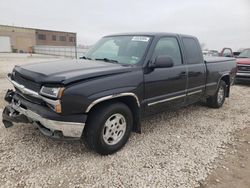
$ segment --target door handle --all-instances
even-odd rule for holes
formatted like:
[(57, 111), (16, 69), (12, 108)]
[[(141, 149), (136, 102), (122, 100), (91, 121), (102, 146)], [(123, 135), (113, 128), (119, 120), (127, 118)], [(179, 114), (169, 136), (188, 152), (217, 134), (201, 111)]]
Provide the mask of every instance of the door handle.
[(180, 75), (181, 77), (186, 76), (186, 72), (181, 72)]

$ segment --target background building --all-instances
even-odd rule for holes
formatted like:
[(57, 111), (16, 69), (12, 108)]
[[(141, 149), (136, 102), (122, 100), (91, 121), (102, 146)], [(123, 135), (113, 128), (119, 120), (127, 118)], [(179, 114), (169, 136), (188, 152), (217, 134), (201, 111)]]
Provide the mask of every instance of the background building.
[[(44, 52), (45, 53), (50, 52), (49, 54), (59, 55), (72, 56), (76, 49), (76, 33), (70, 32), (56, 31), (39, 29), (31, 28), (18, 27), (12, 26), (0, 25), (0, 52), (19, 52), (23, 53), (30, 52), (40, 53)], [(61, 54), (56, 54), (58, 50)]]
[(33, 29), (19, 27), (15, 27), (0, 25), (0, 52), (29, 52), (32, 48), (32, 47), (36, 45), (36, 43), (35, 30)]
[(75, 46), (76, 38), (76, 33), (66, 32), (57, 31), (45, 30), (37, 29), (35, 30), (36, 38), (36, 45), (40, 45), (57, 46)]

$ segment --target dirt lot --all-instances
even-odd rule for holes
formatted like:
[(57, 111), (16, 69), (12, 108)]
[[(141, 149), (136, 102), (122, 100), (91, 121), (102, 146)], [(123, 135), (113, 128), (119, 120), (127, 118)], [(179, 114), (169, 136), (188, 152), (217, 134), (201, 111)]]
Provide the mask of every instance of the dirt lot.
[(249, 127), (242, 130), (236, 132), (235, 137), (235, 142), (227, 145), (228, 147), (225, 157), (216, 161), (218, 168), (213, 171), (204, 182), (201, 182), (201, 188), (231, 188), (229, 187), (236, 188), (250, 188), (250, 178), (249, 180), (250, 174), (250, 129)]
[[(226, 100), (225, 105), (220, 109), (211, 109), (199, 103), (177, 111), (164, 113), (148, 118), (142, 122), (143, 127), (142, 134), (132, 134), (128, 143), (122, 150), (111, 156), (100, 156), (86, 149), (82, 142), (62, 142), (52, 140), (44, 136), (31, 125), (18, 125), (6, 130), (0, 123), (0, 187), (91, 187), (198, 187), (250, 187), (250, 160), (249, 156), (250, 144), (250, 84), (233, 86), (230, 98)], [(6, 55), (0, 54), (0, 109), (4, 107), (3, 97), (5, 90), (11, 86), (4, 77), (12, 68), (14, 64), (21, 64), (29, 62), (37, 62), (55, 60), (55, 58), (40, 56), (35, 57)]]

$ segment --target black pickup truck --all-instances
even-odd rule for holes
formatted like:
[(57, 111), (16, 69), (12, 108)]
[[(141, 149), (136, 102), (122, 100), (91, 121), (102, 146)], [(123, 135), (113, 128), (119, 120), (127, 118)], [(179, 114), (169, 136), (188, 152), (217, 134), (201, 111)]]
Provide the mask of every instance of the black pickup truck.
[(16, 66), (8, 76), (9, 80), (15, 86), (15, 91), (9, 89), (4, 99), (9, 103), (3, 111), (3, 123), (7, 129), (15, 123), (32, 123), (44, 134), (53, 138), (68, 139), (83, 139), (88, 147), (103, 155), (114, 153), (125, 145), (132, 131), (141, 133), (141, 118), (169, 109), (185, 106), (203, 100), (211, 107), (218, 108), (222, 106), (226, 97), (229, 97), (230, 87), (234, 82), (236, 71), (236, 60), (232, 58), (214, 57), (204, 60), (198, 40), (194, 37), (186, 35), (162, 33), (130, 33), (105, 36), (90, 49), (82, 59), (76, 60), (68, 60)]

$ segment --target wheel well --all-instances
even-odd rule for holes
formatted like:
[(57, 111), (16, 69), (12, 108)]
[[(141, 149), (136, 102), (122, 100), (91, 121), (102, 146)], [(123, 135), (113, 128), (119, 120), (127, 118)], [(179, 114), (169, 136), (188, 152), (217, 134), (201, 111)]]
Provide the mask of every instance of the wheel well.
[(229, 97), (230, 89), (230, 84), (231, 86), (230, 82), (230, 78), (229, 75), (226, 75), (222, 77), (221, 80), (222, 80), (226, 83), (227, 87), (226, 93), (226, 97)]
[(119, 102), (121, 102), (127, 105), (131, 111), (133, 115), (133, 130), (134, 132), (141, 133), (140, 118), (141, 118), (140, 113), (140, 108), (136, 100), (133, 96), (123, 96), (121, 97), (110, 99), (100, 102), (95, 105), (90, 109), (89, 113), (91, 113), (100, 106), (114, 103)]

